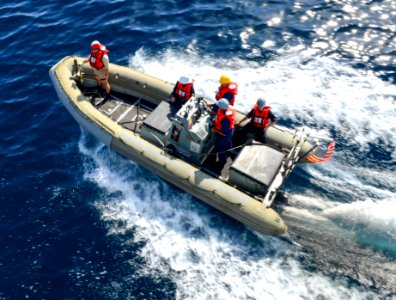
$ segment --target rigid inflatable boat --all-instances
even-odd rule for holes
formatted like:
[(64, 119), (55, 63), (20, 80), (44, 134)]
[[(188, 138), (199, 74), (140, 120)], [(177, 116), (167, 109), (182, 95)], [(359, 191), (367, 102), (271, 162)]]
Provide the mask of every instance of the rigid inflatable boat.
[[(216, 170), (216, 154), (214, 144), (214, 135), (211, 130), (214, 116), (206, 104), (212, 101), (195, 95), (180, 108), (170, 105), (167, 99), (173, 88), (173, 84), (127, 67), (110, 64), (109, 82), (111, 86), (111, 99), (104, 98), (104, 92), (97, 88), (93, 72), (88, 64), (83, 64), (84, 58), (71, 56), (63, 59), (50, 69), (50, 76), (59, 98), (76, 121), (93, 135), (115, 151), (153, 172), (162, 178), (235, 219), (262, 233), (275, 236), (282, 235), (287, 231), (287, 227), (272, 205), (281, 187), (297, 163), (302, 162), (321, 162), (330, 159), (335, 144), (331, 142), (324, 151), (316, 144), (312, 144), (300, 135), (293, 134), (275, 125), (268, 129), (265, 144), (253, 141), (244, 144), (234, 140), (234, 148), (230, 150), (230, 157), (222, 170)], [(237, 122), (245, 116), (238, 112)], [(322, 150), (324, 155), (318, 155)]]

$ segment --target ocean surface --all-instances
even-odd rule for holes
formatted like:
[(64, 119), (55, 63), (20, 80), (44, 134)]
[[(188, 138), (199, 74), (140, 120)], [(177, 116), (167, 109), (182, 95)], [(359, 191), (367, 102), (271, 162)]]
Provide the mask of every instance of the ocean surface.
[[(342, 299), (396, 299), (396, 2), (392, 0), (288, 0), (180, 1), (176, 0), (132, 1), (49, 1), (16, 1), (2, 0), (0, 4), (0, 86), (1, 96), (0, 123), (0, 299)], [(308, 130), (310, 137), (319, 139), (325, 143), (336, 140), (336, 151), (330, 163), (297, 166), (282, 190), (289, 194), (289, 202), (276, 208), (289, 226), (289, 234), (279, 238), (261, 235), (208, 206), (136, 164), (111, 151), (78, 125), (60, 103), (48, 75), (49, 68), (67, 55), (88, 56), (92, 40), (100, 40), (110, 51), (110, 61), (135, 68), (173, 83), (181, 75), (192, 76), (198, 92), (212, 99), (220, 74), (227, 73), (240, 85), (236, 108), (248, 112), (259, 95), (266, 98), (284, 127)]]

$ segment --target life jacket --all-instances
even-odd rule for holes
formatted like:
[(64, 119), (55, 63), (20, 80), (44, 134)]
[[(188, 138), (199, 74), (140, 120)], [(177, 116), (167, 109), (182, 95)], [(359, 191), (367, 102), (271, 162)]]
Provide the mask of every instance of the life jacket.
[(251, 120), (254, 126), (260, 128), (264, 128), (268, 126), (269, 122), (269, 112), (271, 109), (271, 107), (267, 106), (264, 107), (262, 111), (260, 111), (260, 110), (257, 104), (256, 104), (253, 109), (253, 114), (251, 118)]
[(238, 88), (237, 83), (233, 82), (230, 82), (227, 86), (220, 85), (219, 90), (215, 97), (217, 99), (215, 100), (220, 100), (225, 94), (229, 92), (233, 94), (233, 97), (229, 102), (230, 105), (234, 105), (235, 99), (236, 94), (237, 96)]
[(103, 60), (102, 59), (105, 54), (109, 53), (109, 49), (108, 51), (103, 45), (102, 49), (97, 52), (95, 52), (91, 51), (91, 55), (89, 59), (90, 66), (98, 70), (102, 69), (104, 66)]
[(228, 119), (230, 124), (229, 129), (234, 129), (234, 126), (236, 117), (236, 113), (235, 109), (230, 106), (229, 106), (226, 111), (222, 110), (223, 109), (218, 109), (216, 119), (214, 123), (214, 128), (219, 131), (222, 131), (222, 123), (221, 123), (224, 118), (226, 118)]
[(178, 80), (176, 87), (175, 94), (181, 98), (182, 98), (186, 101), (190, 99), (191, 95), (191, 92), (193, 84), (191, 83), (189, 83), (185, 85), (182, 85)]

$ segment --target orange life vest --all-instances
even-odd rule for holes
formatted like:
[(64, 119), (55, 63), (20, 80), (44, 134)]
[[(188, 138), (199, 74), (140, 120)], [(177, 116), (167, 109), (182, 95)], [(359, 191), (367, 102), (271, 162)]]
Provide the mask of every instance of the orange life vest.
[(229, 129), (234, 129), (234, 126), (236, 117), (236, 113), (235, 109), (229, 106), (226, 111), (222, 110), (223, 109), (218, 109), (216, 119), (214, 125), (215, 129), (219, 131), (222, 131), (222, 125), (221, 121), (225, 118), (227, 118), (228, 119), (230, 124)]
[(184, 98), (185, 101), (189, 100), (191, 96), (191, 91), (193, 84), (191, 83), (184, 85), (182, 85), (178, 80), (175, 92), (176, 96), (177, 94), (180, 98)]
[(92, 50), (89, 60), (90, 66), (98, 70), (102, 69), (104, 66), (103, 60), (102, 59), (105, 54), (109, 53), (109, 50), (105, 49), (104, 50), (100, 50), (97, 52), (93, 52)]
[(235, 97), (237, 95), (238, 89), (237, 83), (233, 82), (230, 82), (227, 86), (220, 85), (219, 90), (215, 97), (217, 99), (215, 100), (220, 100), (225, 94), (229, 92), (233, 94), (233, 97), (229, 102), (230, 105), (234, 105)]
[(260, 128), (264, 128), (268, 126), (269, 122), (269, 117), (268, 119), (269, 112), (271, 109), (271, 107), (265, 106), (261, 112), (260, 110), (257, 104), (256, 104), (253, 109), (253, 114), (251, 118), (251, 120), (254, 126)]

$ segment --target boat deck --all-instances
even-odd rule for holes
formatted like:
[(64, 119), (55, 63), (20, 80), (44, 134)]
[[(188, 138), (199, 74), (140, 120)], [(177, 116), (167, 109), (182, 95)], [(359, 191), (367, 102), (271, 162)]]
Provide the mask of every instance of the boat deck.
[[(105, 100), (104, 98), (105, 94), (104, 90), (96, 88), (83, 88), (83, 94), (88, 97), (89, 97), (92, 104), (100, 111), (125, 128), (134, 132), (140, 133), (143, 122), (154, 110), (157, 106), (156, 104), (147, 100), (117, 92), (112, 91), (109, 99)], [(213, 147), (203, 163), (200, 167), (201, 170), (224, 181), (228, 178), (229, 170), (230, 166), (240, 151), (240, 147), (232, 151), (224, 167), (220, 167), (217, 161), (216, 149)], [(243, 144), (238, 134), (235, 134), (233, 139), (234, 147)], [(175, 152), (173, 155), (178, 156)]]
[(112, 91), (110, 99), (104, 100), (105, 91), (95, 88), (87, 88), (82, 92), (91, 99), (91, 103), (100, 111), (127, 129), (136, 132), (140, 132), (142, 123), (153, 110), (155, 109), (156, 105), (144, 99)]

